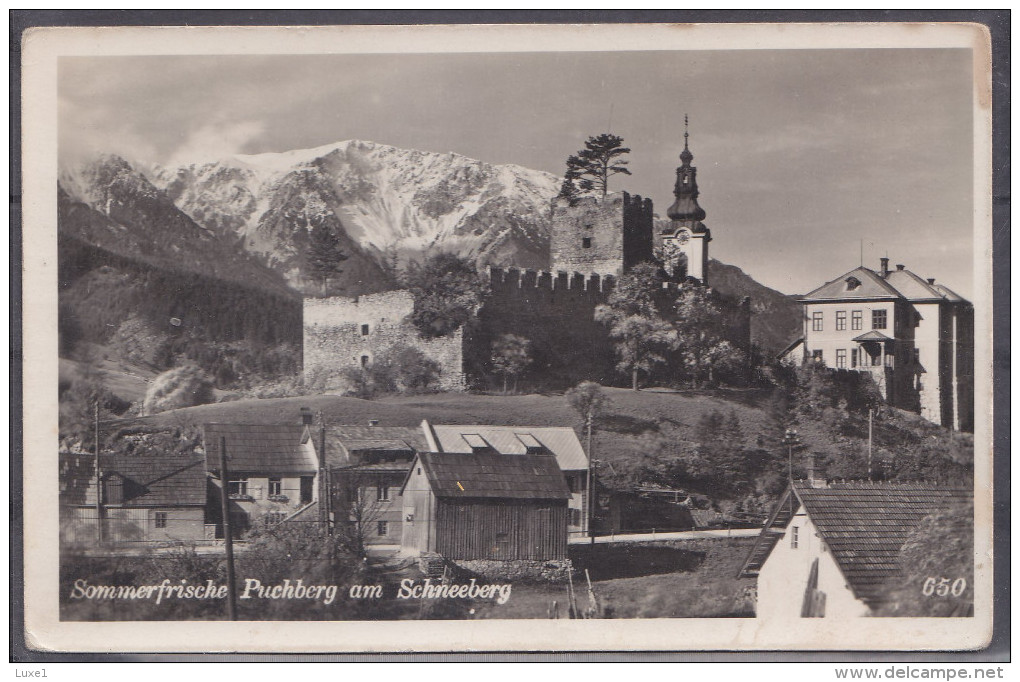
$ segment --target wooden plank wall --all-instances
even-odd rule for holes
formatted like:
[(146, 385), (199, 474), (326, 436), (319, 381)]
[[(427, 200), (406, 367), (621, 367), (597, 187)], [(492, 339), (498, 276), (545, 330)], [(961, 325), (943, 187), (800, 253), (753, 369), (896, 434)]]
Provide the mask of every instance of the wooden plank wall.
[(436, 516), (436, 551), (447, 558), (456, 559), (536, 560), (565, 559), (567, 555), (567, 501), (455, 501), (438, 500)]

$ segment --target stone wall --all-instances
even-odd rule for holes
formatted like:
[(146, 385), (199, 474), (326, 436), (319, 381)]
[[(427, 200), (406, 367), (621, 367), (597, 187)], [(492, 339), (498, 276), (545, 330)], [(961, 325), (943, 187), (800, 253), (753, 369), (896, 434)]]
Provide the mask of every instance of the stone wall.
[(501, 561), (497, 560), (448, 560), (455, 578), (481, 578), (489, 582), (506, 581), (513, 583), (541, 582), (564, 583), (568, 581), (568, 575), (573, 569), (570, 559), (542, 561), (520, 560)]
[(398, 290), (356, 297), (307, 298), (304, 302), (304, 371), (306, 381), (324, 380), (327, 389), (340, 387), (340, 373), (346, 368), (360, 368), (395, 345), (405, 345), (417, 348), (441, 367), (440, 387), (446, 390), (462, 390), (466, 384), (463, 366), (463, 329), (438, 339), (423, 339), (408, 319), (415, 305), (410, 291)]
[(477, 323), (468, 327), (465, 339), (465, 367), (474, 384), (481, 388), (495, 388), (501, 386), (501, 378), (491, 370), (491, 344), (497, 337), (509, 333), (523, 336), (531, 341), (533, 362), (520, 379), (520, 386), (532, 389), (539, 387), (560, 388), (573, 385), (584, 379), (611, 384), (615, 373), (614, 351), (605, 326), (594, 321), (595, 306), (606, 302), (615, 282), (613, 277), (510, 269), (490, 268), (490, 291), (478, 315)]
[(611, 194), (604, 198), (582, 197), (572, 207), (563, 199), (554, 200), (550, 241), (551, 270), (618, 276), (637, 263), (652, 260), (653, 222), (652, 200), (624, 193)]

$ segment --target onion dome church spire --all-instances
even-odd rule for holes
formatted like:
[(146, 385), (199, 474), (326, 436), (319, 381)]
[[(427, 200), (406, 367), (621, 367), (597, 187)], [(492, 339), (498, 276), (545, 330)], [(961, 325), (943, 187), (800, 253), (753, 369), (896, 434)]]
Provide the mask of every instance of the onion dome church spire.
[(688, 140), (689, 136), (688, 127), (688, 118), (685, 113), (684, 148), (680, 155), (681, 165), (676, 170), (676, 181), (674, 189), (675, 201), (667, 211), (667, 215), (671, 220), (688, 223), (689, 227), (696, 228), (695, 223), (705, 219), (706, 213), (698, 204), (697, 199), (699, 194), (696, 177), (697, 169), (691, 165), (694, 156), (689, 149)]
[(663, 267), (668, 276), (676, 281), (696, 280), (707, 286), (708, 244), (711, 240), (710, 230), (701, 222), (707, 215), (697, 202), (699, 194), (696, 177), (697, 170), (691, 163), (694, 157), (689, 148), (688, 118), (685, 113), (684, 148), (680, 155), (681, 165), (676, 170), (676, 181), (674, 189), (675, 201), (666, 212), (671, 222), (662, 228), (660, 235)]

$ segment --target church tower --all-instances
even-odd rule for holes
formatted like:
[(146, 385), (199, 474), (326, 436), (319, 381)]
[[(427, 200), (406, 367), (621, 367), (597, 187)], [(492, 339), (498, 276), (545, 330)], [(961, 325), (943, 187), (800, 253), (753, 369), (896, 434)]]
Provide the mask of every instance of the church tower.
[(680, 156), (681, 164), (676, 170), (676, 181), (674, 189), (675, 201), (666, 212), (671, 222), (661, 230), (663, 266), (672, 279), (679, 281), (691, 276), (707, 286), (708, 243), (711, 239), (710, 230), (702, 223), (707, 213), (698, 205), (697, 168), (691, 165), (693, 157), (688, 145), (688, 119), (685, 114), (684, 148)]

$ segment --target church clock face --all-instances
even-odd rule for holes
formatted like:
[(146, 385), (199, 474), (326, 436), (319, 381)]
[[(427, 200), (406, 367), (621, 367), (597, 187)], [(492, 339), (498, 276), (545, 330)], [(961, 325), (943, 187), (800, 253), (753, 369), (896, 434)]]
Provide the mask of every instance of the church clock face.
[(675, 238), (678, 243), (682, 245), (687, 243), (690, 239), (690, 235), (686, 230), (682, 230), (677, 233)]

